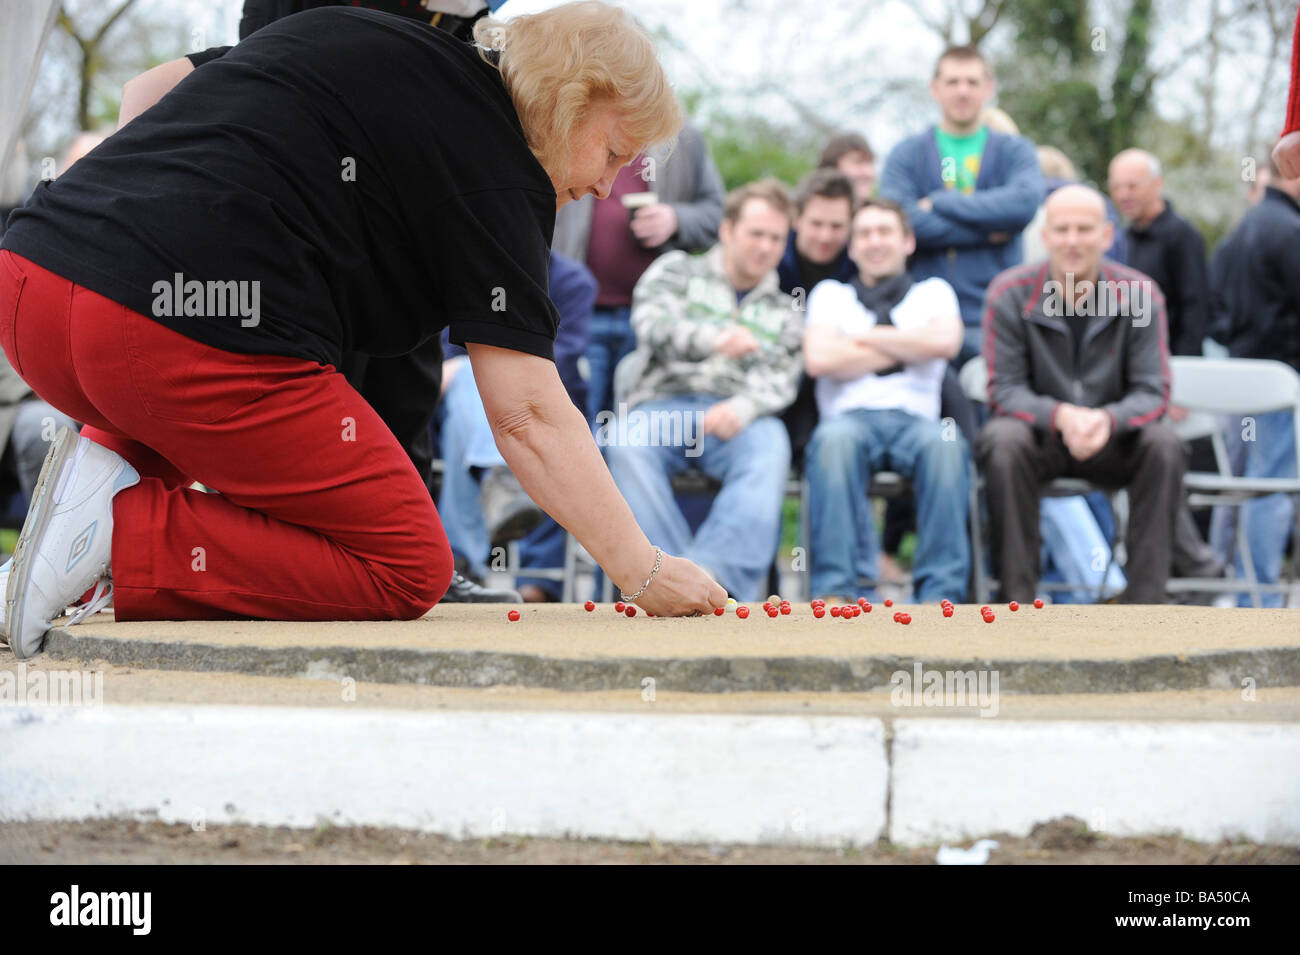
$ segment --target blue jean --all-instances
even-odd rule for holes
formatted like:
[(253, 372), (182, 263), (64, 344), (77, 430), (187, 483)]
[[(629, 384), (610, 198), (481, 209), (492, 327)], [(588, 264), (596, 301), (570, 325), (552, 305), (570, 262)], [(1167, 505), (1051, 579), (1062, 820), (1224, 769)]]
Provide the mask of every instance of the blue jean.
[[(707, 409), (722, 399), (717, 396), (696, 394), (640, 403), (630, 414), (694, 415), (699, 446), (632, 444), (625, 440), (612, 442), (605, 448), (609, 468), (620, 490), (651, 542), (672, 554), (687, 557), (708, 570), (740, 601), (757, 601), (778, 547), (782, 504), (791, 458), (788, 434), (778, 417), (761, 416), (729, 441), (703, 435), (698, 423)], [(694, 534), (675, 499), (669, 478), (694, 467), (723, 483), (702, 524)]]
[(917, 509), (918, 542), (913, 575), (915, 598), (920, 601), (963, 600), (967, 592), (971, 557), (968, 527), (971, 468), (968, 444), (959, 433), (901, 410), (858, 410), (821, 422), (814, 432), (807, 451), (806, 466), (810, 487), (811, 585), (814, 595), (857, 595), (862, 531), (870, 519), (867, 492), (874, 471), (895, 470), (911, 481)]
[(637, 341), (631, 324), (629, 307), (598, 307), (593, 311), (590, 323), (590, 340), (586, 353), (589, 368), (587, 418), (593, 424), (600, 411), (612, 408), (614, 371), (619, 361), (635, 349)]
[[(490, 429), (471, 369), (467, 363), (462, 365), (450, 384), (439, 406), (440, 425), (444, 471), (438, 509), (454, 555), (467, 561), (472, 573), (481, 578), (486, 574), (490, 544), (481, 506), (480, 486), (474, 470), (505, 466)], [(563, 566), (565, 538), (564, 530), (549, 517), (519, 542), (519, 560), (521, 568), (550, 568)], [(521, 575), (517, 584), (535, 583), (554, 596), (560, 595), (557, 581), (531, 579)]]
[[(1245, 521), (1248, 544), (1256, 575), (1261, 583), (1275, 583), (1279, 579), (1287, 541), (1294, 524), (1293, 503), (1287, 495), (1276, 494), (1253, 499), (1243, 505), (1241, 519)], [(1244, 477), (1296, 478), (1295, 437), (1291, 411), (1279, 411), (1255, 415), (1255, 440), (1246, 442)], [(1283, 594), (1263, 594), (1262, 601), (1264, 607), (1282, 607), (1284, 600)], [(1242, 593), (1237, 600), (1240, 607), (1254, 606), (1248, 594)], [(1237, 577), (1244, 577), (1244, 566), (1238, 554), (1236, 560)]]
[(1109, 541), (1084, 496), (1046, 497), (1040, 501), (1040, 531), (1045, 558), (1042, 580), (1058, 580), (1081, 584), (1078, 590), (1056, 593), (1055, 603), (1096, 603), (1098, 587), (1105, 573), (1106, 592), (1110, 595), (1121, 593), (1127, 582), (1122, 570), (1112, 559)]

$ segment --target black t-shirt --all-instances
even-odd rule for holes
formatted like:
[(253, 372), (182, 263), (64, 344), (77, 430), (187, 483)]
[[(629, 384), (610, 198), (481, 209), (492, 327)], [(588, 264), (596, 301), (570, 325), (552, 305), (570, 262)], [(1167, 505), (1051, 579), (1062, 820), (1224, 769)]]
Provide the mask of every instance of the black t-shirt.
[[(551, 180), (532, 154), (499, 73), (471, 47), (419, 22), (368, 11), (325, 7), (281, 19), (190, 74), (159, 102), (51, 183), (43, 183), (11, 220), (2, 246), (198, 341), (232, 352), (282, 355), (335, 364), (346, 350), (382, 356), (405, 354), (449, 325), (452, 342), (495, 345), (551, 358), (558, 317), (546, 291), (555, 197)], [(235, 299), (230, 281), (244, 297), (239, 314), (218, 315)], [(165, 314), (195, 301), (202, 316)]]

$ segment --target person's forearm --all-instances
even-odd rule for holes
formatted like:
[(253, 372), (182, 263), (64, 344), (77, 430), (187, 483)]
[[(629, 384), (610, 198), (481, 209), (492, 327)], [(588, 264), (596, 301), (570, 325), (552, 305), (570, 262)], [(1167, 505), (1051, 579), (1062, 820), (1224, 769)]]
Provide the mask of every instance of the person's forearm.
[(195, 68), (188, 58), (183, 57), (163, 64), (133, 78), (124, 85), (118, 123), (119, 129), (155, 104)]
[(811, 377), (828, 377), (835, 380), (850, 380), (863, 375), (880, 371), (898, 364), (898, 360), (880, 349), (844, 336), (836, 345), (808, 349), (805, 353), (805, 364), (807, 372)]
[(960, 349), (961, 337), (937, 333), (932, 329), (906, 330), (891, 326), (874, 326), (859, 334), (855, 340), (889, 356), (894, 362), (909, 363), (938, 358), (950, 359)]
[(491, 429), (501, 454), (532, 500), (578, 539), (615, 583), (629, 593), (639, 589), (653, 568), (655, 552), (617, 488), (594, 441), (585, 417), (569, 400), (552, 362), (506, 349), (471, 344), (469, 349), (476, 380)]

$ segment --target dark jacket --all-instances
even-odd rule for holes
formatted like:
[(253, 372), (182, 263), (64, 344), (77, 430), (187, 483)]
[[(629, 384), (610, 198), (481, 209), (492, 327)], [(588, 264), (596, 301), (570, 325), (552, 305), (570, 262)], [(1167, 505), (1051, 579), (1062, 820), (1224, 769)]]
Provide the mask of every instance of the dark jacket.
[[(1057, 407), (1063, 403), (1107, 410), (1111, 416), (1114, 433), (1120, 435), (1159, 419), (1167, 409), (1170, 383), (1165, 308), (1162, 295), (1142, 272), (1102, 259), (1100, 279), (1127, 290), (1134, 281), (1150, 289), (1150, 312), (1137, 319), (1110, 314), (1089, 319), (1077, 359), (1067, 319), (1048, 315), (1052, 302), (1048, 262), (1026, 264), (999, 274), (990, 287), (984, 317), (982, 349), (988, 368), (990, 410), (995, 414), (1014, 416), (1042, 430), (1054, 429)], [(1138, 311), (1126, 296), (1117, 312)]]
[[(777, 268), (781, 291), (793, 295), (796, 288), (804, 287), (804, 303), (813, 290), (806, 286), (799, 272), (796, 244), (796, 232), (792, 229), (789, 234), (786, 250)], [(848, 283), (858, 274), (858, 268), (849, 257), (846, 246), (839, 254), (836, 264), (836, 272), (830, 277), (837, 281)]]
[(1228, 343), (1231, 356), (1281, 360), (1300, 370), (1300, 206), (1282, 191), (1269, 186), (1264, 196), (1246, 215), (1233, 236), (1238, 243), (1240, 285), (1228, 295), (1230, 310)]
[(1173, 354), (1201, 356), (1203, 352), (1203, 339), (1211, 325), (1212, 304), (1204, 241), (1193, 224), (1175, 214), (1172, 205), (1166, 200), (1166, 209), (1145, 227), (1129, 226), (1127, 264), (1155, 280), (1163, 293), (1167, 304), (1170, 342)]
[[(1022, 261), (1021, 231), (1034, 217), (1044, 195), (1043, 181), (1033, 144), (1025, 138), (989, 131), (974, 194), (966, 195), (945, 188), (941, 175), (940, 159), (932, 127), (901, 142), (890, 152), (881, 177), (880, 194), (903, 204), (915, 233), (917, 246), (908, 268), (917, 281), (938, 275), (955, 289), (965, 325), (978, 327), (985, 293), (994, 276)], [(1008, 233), (1010, 240), (994, 245), (988, 240), (991, 233)], [(928, 196), (934, 205), (931, 212), (922, 212), (916, 202)]]

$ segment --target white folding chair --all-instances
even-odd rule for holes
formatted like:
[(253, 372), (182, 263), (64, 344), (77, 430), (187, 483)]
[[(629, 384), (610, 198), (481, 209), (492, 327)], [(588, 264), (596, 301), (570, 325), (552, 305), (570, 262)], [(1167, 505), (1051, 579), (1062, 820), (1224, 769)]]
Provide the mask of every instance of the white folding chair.
[(1253, 499), (1279, 493), (1288, 495), (1293, 503), (1294, 516), (1292, 561), (1286, 582), (1260, 584), (1251, 555), (1244, 520), (1237, 519), (1236, 541), (1245, 574), (1244, 580), (1180, 578), (1171, 582), (1171, 589), (1234, 592), (1249, 589), (1255, 606), (1260, 607), (1262, 592), (1293, 593), (1297, 567), (1300, 562), (1300, 478), (1241, 478), (1233, 475), (1225, 442), (1215, 419), (1195, 416), (1222, 416), (1243, 417), (1285, 410), (1291, 411), (1296, 438), (1296, 474), (1300, 476), (1300, 374), (1282, 362), (1270, 360), (1176, 356), (1171, 359), (1172, 402), (1194, 413), (1178, 430), (1186, 437), (1198, 431), (1212, 438), (1218, 472), (1189, 472), (1185, 479), (1190, 507), (1229, 506), (1238, 508)]

